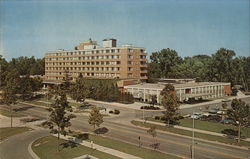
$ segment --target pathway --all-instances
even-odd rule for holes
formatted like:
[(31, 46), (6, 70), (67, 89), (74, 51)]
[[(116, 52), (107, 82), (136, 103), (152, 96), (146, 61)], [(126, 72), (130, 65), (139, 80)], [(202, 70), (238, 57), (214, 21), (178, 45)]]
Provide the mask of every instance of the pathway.
[[(116, 156), (123, 159), (140, 159), (142, 158), (129, 154), (113, 149), (99, 145), (97, 145), (97, 144), (85, 141), (77, 142), (74, 137), (68, 136), (62, 136), (61, 138), (63, 139), (72, 141), (87, 147), (103, 152), (111, 155)], [(56, 136), (55, 134), (54, 136)]]

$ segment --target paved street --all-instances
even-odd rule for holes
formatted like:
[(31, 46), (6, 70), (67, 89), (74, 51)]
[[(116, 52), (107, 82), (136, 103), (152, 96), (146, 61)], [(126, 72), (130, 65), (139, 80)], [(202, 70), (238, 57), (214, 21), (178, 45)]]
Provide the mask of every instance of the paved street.
[[(124, 122), (134, 118), (138, 118), (142, 116), (142, 111), (136, 110), (127, 110), (121, 107), (121, 115), (116, 117), (108, 117), (104, 119), (105, 123), (101, 125), (107, 127), (110, 131), (105, 135), (113, 138), (138, 145), (138, 137), (141, 136), (141, 140), (144, 146), (147, 146), (152, 143), (152, 137), (147, 134), (145, 129), (131, 125), (129, 122)], [(195, 148), (195, 156), (198, 158), (218, 158), (222, 159), (235, 158), (246, 158), (250, 155), (249, 151), (220, 144), (213, 143), (201, 141), (197, 141)], [(160, 148), (161, 151), (170, 153), (177, 154), (184, 157), (190, 157), (190, 151), (191, 139), (189, 138), (158, 131), (157, 140), (161, 143)], [(80, 131), (91, 131), (94, 129), (88, 125), (88, 116), (77, 115), (77, 118), (72, 121), (73, 124), (71, 128)], [(48, 117), (48, 111), (42, 108), (33, 107), (23, 112), (29, 115), (40, 117), (44, 119)], [(153, 115), (155, 113), (146, 112), (145, 110), (145, 114), (149, 115)], [(246, 100), (249, 101), (249, 99)]]
[(16, 135), (11, 137), (4, 141), (0, 144), (0, 158), (3, 159), (33, 159), (29, 152), (28, 151), (28, 145), (33, 141), (43, 136), (46, 136), (50, 133), (46, 130), (34, 130), (32, 131)]

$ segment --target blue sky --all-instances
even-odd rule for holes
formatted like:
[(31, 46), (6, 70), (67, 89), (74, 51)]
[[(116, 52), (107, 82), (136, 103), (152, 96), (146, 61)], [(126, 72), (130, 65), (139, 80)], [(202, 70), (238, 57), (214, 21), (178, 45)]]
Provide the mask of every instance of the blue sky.
[(90, 39), (97, 40), (101, 45), (101, 40), (108, 37), (116, 38), (118, 41), (118, 45), (129, 43), (139, 47), (145, 47), (148, 53), (160, 50), (164, 48), (170, 48), (176, 50), (181, 57), (188, 56), (192, 56), (198, 54), (211, 54), (222, 47), (235, 50), (237, 56), (249, 56), (250, 52), (249, 39), (250, 34), (249, 27), (249, 0), (125, 0), (70, 0), (46, 0), (42, 1), (28, 0), (0, 0), (0, 28), (1, 34), (0, 52), (9, 60), (14, 57), (27, 56), (43, 57), (47, 51), (53, 51), (57, 49), (71, 49), (80, 42)]

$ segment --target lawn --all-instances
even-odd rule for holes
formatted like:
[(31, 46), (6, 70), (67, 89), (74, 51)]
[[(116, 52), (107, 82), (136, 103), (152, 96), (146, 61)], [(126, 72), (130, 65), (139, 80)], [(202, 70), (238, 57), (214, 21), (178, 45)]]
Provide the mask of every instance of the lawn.
[[(196, 120), (195, 121), (195, 128), (198, 129), (210, 131), (220, 133), (225, 129), (229, 129), (238, 130), (238, 128), (236, 126), (232, 125), (219, 123), (206, 121)], [(182, 126), (192, 128), (192, 119), (184, 119), (180, 120), (180, 126)], [(250, 128), (243, 128), (241, 129), (242, 135), (243, 136), (250, 138)]]
[[(0, 114), (7, 117), (11, 117), (11, 112), (9, 110), (5, 109), (0, 109)], [(12, 113), (12, 117), (21, 117), (26, 116), (18, 112), (13, 111)]]
[[(53, 100), (48, 100), (45, 98), (41, 98), (39, 99), (38, 99), (30, 101), (25, 101), (25, 102), (38, 105), (43, 106), (49, 107), (47, 106), (51, 105), (49, 104), (55, 101)], [(77, 103), (75, 103), (69, 102), (69, 105), (73, 107), (76, 107), (81, 105), (83, 104)]]
[(31, 128), (25, 127), (17, 127), (9, 128), (11, 127), (7, 127), (5, 128), (0, 128), (0, 141), (2, 141), (2, 140), (14, 135), (26, 132), (32, 130)]
[[(231, 139), (229, 138), (223, 137), (211, 135), (200, 133), (195, 132), (195, 137), (198, 138), (214, 141), (222, 142), (223, 143), (236, 145), (241, 146), (250, 147), (250, 142), (242, 141), (239, 144), (235, 139)], [(153, 126), (157, 129), (160, 130), (166, 131), (176, 134), (178, 134), (192, 137), (192, 131), (189, 131), (175, 128), (171, 127), (164, 126), (153, 124), (140, 122), (138, 121), (132, 121), (131, 123), (135, 125), (144, 127), (149, 128)]]
[(95, 150), (94, 151), (90, 148), (77, 144), (71, 143), (65, 140), (59, 140), (60, 146), (60, 150), (58, 153), (57, 148), (57, 138), (53, 136), (46, 136), (48, 137), (44, 137), (37, 140), (32, 144), (32, 148), (35, 153), (42, 159), (70, 159), (87, 154), (94, 156), (101, 159), (119, 159), (118, 157), (102, 152)]
[(90, 135), (89, 140), (91, 140), (95, 143), (103, 146), (118, 150), (119, 151), (123, 152), (136, 156), (140, 157), (144, 159), (177, 159), (178, 157), (170, 155), (169, 155), (159, 152), (144, 148), (140, 148), (137, 146), (123, 142), (105, 137), (103, 137), (95, 135)]
[[(195, 120), (195, 128), (197, 129), (209, 131), (213, 132), (222, 133), (223, 130), (225, 129), (229, 129), (238, 130), (238, 128), (236, 126), (228, 124), (217, 123), (215, 122), (205, 121), (199, 120)], [(178, 120), (180, 121), (179, 127), (180, 126), (192, 128), (193, 126), (192, 119), (185, 118), (185, 119)], [(250, 128), (242, 128), (241, 130), (242, 136), (244, 136), (248, 138), (250, 138)], [(158, 122), (164, 123), (163, 122), (162, 120), (156, 120), (153, 118), (147, 118), (147, 120)]]

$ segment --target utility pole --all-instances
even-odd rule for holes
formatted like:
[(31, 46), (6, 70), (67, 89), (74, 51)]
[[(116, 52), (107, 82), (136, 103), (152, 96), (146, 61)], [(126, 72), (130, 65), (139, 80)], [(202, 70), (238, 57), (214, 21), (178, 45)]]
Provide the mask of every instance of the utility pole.
[[(192, 157), (191, 155), (192, 159), (194, 159), (194, 143), (195, 145), (194, 140), (194, 116), (193, 117), (193, 123), (192, 136)], [(194, 115), (194, 111), (193, 114)]]

